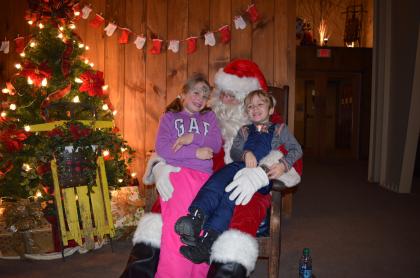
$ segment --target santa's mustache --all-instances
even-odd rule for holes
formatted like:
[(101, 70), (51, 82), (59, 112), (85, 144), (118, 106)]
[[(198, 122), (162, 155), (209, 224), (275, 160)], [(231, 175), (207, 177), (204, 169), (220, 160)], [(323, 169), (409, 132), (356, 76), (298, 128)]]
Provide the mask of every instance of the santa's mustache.
[(209, 105), (217, 116), (222, 133), (223, 139), (226, 141), (232, 140), (235, 136), (240, 127), (244, 125), (250, 123), (245, 113), (244, 108), (242, 104), (226, 104), (221, 101), (218, 95), (215, 96), (212, 96), (211, 100), (209, 101)]

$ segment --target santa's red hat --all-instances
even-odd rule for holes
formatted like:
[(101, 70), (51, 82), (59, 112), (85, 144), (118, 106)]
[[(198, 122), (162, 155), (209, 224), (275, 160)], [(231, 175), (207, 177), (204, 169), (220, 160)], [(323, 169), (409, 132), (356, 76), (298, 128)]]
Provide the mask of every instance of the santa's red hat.
[(268, 88), (266, 81), (262, 73), (257, 64), (249, 60), (238, 59), (231, 62), (223, 68), (219, 69), (215, 76), (215, 84), (217, 88), (221, 91), (231, 92), (234, 93), (237, 99), (242, 100), (252, 91), (259, 89), (261, 89), (267, 92)]

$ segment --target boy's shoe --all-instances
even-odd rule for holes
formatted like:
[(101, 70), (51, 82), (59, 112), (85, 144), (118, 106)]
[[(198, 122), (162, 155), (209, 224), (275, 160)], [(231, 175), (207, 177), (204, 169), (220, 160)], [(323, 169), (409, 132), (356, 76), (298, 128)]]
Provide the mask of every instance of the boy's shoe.
[(220, 234), (214, 231), (208, 231), (210, 232), (205, 232), (203, 237), (200, 237), (199, 241), (197, 242), (196, 246), (181, 246), (180, 249), (180, 253), (189, 260), (196, 264), (205, 263), (203, 262), (209, 263), (211, 248), (212, 245), (219, 235)]
[(198, 208), (193, 213), (179, 218), (175, 224), (175, 230), (177, 234), (181, 236), (181, 241), (185, 244), (189, 246), (196, 246), (204, 221), (204, 215)]

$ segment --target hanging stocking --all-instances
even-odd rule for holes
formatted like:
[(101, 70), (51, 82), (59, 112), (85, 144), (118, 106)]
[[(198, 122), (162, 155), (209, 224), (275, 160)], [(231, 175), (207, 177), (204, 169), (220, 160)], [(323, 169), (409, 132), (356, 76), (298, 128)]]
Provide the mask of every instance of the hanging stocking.
[(153, 39), (152, 42), (152, 49), (150, 49), (150, 53), (154, 55), (160, 54), (161, 52), (162, 41), (163, 42), (161, 39)]
[(94, 18), (91, 21), (90, 19), (89, 25), (93, 27), (94, 28), (99, 28), (105, 21), (105, 20), (101, 15), (97, 14), (96, 14)]
[(224, 26), (220, 28), (219, 27), (219, 31), (221, 34), (221, 41), (224, 43), (228, 43), (230, 41), (231, 37), (231, 35), (230, 30), (228, 25), (226, 25)]
[(121, 30), (121, 34), (118, 41), (121, 44), (127, 44), (128, 42), (129, 36), (131, 32), (130, 30), (126, 28), (122, 28)]
[(197, 37), (189, 37), (191, 38), (187, 38), (187, 54), (191, 54), (195, 52), (197, 48)]
[(214, 46), (215, 46), (216, 42), (215, 38), (214, 33), (210, 31), (205, 34), (205, 45)]
[(179, 40), (170, 40), (168, 48), (170, 50), (174, 53), (178, 53), (179, 49)]
[(14, 38), (15, 45), (15, 49), (16, 53), (20, 54), (21, 53), (24, 51), (25, 45), (25, 41), (24, 37), (19, 37), (15, 39)]
[(0, 48), (0, 51), (4, 52), (6, 54), (10, 53), (9, 52), (9, 48), (10, 44), (9, 41), (5, 40), (4, 42), (3, 40)]
[(255, 4), (253, 4), (249, 6), (248, 7), (246, 11), (248, 14), (249, 18), (252, 23), (255, 23), (259, 18), (259, 14), (256, 8)]
[(107, 36), (109, 37), (113, 35), (113, 34), (117, 28), (117, 25), (116, 25), (112, 23), (108, 23), (108, 25), (104, 28), (104, 32), (105, 31)]
[(87, 19), (89, 16), (92, 10), (92, 8), (90, 8), (90, 7), (86, 5), (86, 6), (83, 7), (82, 12), (82, 17), (83, 19)]
[(235, 28), (236, 30), (240, 29), (242, 30), (246, 28), (246, 23), (243, 18), (242, 16), (235, 16), (234, 20)]
[(135, 46), (136, 44), (137, 49), (142, 49), (144, 47), (146, 40), (146, 39), (143, 35), (141, 36), (137, 36), (134, 42)]

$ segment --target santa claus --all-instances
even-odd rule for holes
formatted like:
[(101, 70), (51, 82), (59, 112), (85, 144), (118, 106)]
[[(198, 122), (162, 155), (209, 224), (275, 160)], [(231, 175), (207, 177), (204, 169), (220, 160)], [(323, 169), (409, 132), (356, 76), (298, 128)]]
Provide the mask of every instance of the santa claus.
[[(245, 205), (236, 205), (229, 230), (220, 235), (213, 244), (211, 251), (209, 277), (247, 277), (254, 269), (258, 254), (258, 245), (255, 238), (259, 225), (264, 219), (271, 202), (271, 194), (264, 195), (256, 192), (265, 185), (268, 178), (264, 170), (259, 167), (254, 168), (245, 168), (239, 171), (234, 181), (236, 192), (243, 190), (247, 194), (253, 194), (250, 202)], [(247, 94), (254, 90), (261, 89), (268, 92), (266, 81), (258, 66), (254, 62), (247, 60), (234, 60), (216, 73), (215, 78), (215, 88), (210, 101), (210, 105), (218, 118), (224, 142), (222, 151), (214, 156), (214, 166), (215, 170), (232, 161), (229, 155), (233, 140), (241, 127), (249, 123), (244, 111), (243, 101)], [(151, 213), (145, 214), (139, 222), (138, 226), (133, 238), (134, 246), (127, 265), (122, 277), (153, 277), (156, 271), (158, 263), (162, 224), (162, 220), (159, 213), (159, 206), (156, 202)], [(170, 173), (176, 171), (176, 167), (169, 165), (160, 157), (153, 155), (149, 161), (143, 180), (144, 184), (155, 184), (160, 194), (171, 195), (173, 190), (169, 177)], [(288, 187), (292, 187), (300, 182), (301, 163), (299, 159), (287, 172), (278, 178)], [(286, 150), (280, 146), (279, 150), (273, 151), (259, 163), (269, 166), (279, 161), (283, 156)], [(272, 122), (281, 123), (281, 117), (276, 115), (271, 118)]]

